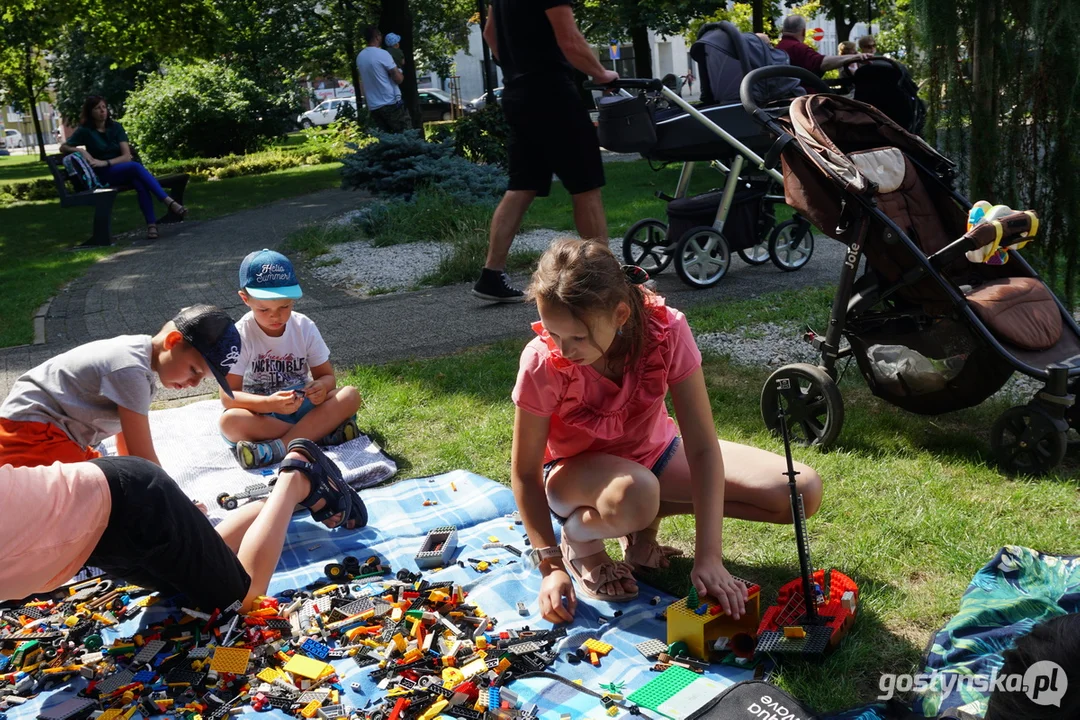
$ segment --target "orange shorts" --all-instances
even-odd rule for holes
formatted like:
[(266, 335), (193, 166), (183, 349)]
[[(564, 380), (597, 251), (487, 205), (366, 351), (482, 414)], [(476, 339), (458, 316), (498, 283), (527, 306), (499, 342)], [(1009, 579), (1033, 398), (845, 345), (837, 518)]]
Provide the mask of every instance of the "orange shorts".
[(55, 462), (70, 463), (81, 462), (100, 457), (100, 453), (94, 449), (84, 448), (74, 441), (60, 428), (49, 423), (26, 421), (18, 421), (0, 418), (0, 466), (10, 464), (14, 467), (51, 465)]

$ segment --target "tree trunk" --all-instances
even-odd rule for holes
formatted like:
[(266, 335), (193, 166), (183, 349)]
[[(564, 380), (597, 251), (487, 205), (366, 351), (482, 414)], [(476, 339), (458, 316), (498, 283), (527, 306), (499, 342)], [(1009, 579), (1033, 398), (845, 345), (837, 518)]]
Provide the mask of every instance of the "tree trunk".
[(752, 18), (753, 32), (758, 33), (764, 32), (764, 9), (763, 0), (751, 0), (752, 12)]
[(27, 100), (32, 117), (38, 144), (39, 158), (43, 163), (46, 159), (45, 142), (39, 117), (33, 79), (34, 64), (33, 49), (28, 42), (24, 49), (24, 81)]
[(975, 4), (975, 19), (972, 47), (972, 118), (969, 156), (971, 160), (971, 196), (976, 199), (991, 198), (993, 194), (995, 168), (997, 161), (996, 154), (987, 148), (998, 148), (997, 107), (998, 89), (996, 85), (994, 69), (995, 54), (993, 32), (999, 0), (984, 0)]
[(642, 24), (635, 24), (630, 27), (630, 36), (634, 51), (634, 71), (637, 78), (653, 78), (651, 48), (648, 35), (648, 28)]
[(404, 56), (403, 79), (401, 86), (402, 98), (411, 119), (413, 127), (422, 130), (422, 120), (420, 112), (417, 86), (413, 20), (408, 0), (381, 0), (380, 11), (380, 28), (384, 33), (395, 32), (401, 36), (400, 47)]
[(352, 32), (347, 32), (344, 41), (343, 45), (346, 55), (349, 59), (352, 81), (355, 95), (358, 100), (357, 108), (360, 107), (359, 100), (364, 97), (366, 105), (366, 96), (363, 91), (362, 83), (357, 62), (358, 51), (356, 49), (355, 38)]

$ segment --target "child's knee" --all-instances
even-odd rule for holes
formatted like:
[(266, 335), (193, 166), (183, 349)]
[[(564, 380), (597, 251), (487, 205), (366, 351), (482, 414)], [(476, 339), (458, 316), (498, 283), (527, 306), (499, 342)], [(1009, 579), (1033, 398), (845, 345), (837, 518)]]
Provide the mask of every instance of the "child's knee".
[(805, 516), (809, 517), (816, 513), (820, 506), (822, 498), (823, 486), (821, 477), (813, 468), (801, 463), (795, 463), (795, 469), (799, 474), (796, 479), (798, 489), (802, 496)]
[(244, 429), (246, 424), (252, 416), (252, 412), (239, 408), (231, 408), (225, 410), (219, 418), (219, 428), (222, 434), (231, 441), (235, 441), (245, 439), (244, 434)]
[(640, 529), (645, 527), (654, 520), (659, 510), (660, 497), (659, 484), (651, 472), (645, 471), (641, 473), (629, 473), (616, 477), (604, 491), (598, 509), (609, 521), (630, 527)]
[(352, 385), (342, 387), (337, 389), (336, 396), (345, 408), (350, 414), (355, 414), (359, 409), (361, 405), (361, 397), (359, 391)]

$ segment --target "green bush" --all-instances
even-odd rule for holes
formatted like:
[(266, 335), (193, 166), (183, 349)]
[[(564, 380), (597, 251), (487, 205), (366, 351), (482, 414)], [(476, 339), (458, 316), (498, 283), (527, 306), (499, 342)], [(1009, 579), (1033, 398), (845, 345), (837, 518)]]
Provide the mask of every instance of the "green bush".
[(453, 134), (458, 154), (474, 162), (507, 167), (508, 163), (507, 146), (509, 139), (509, 127), (499, 103), (487, 103), (477, 112), (465, 115), (455, 123)]
[[(301, 131), (305, 141), (302, 147), (315, 154), (339, 159), (349, 152), (349, 143), (361, 148), (375, 141), (363, 124), (355, 120), (345, 121), (339, 119), (327, 126), (306, 128)], [(351, 108), (350, 104), (344, 103), (341, 108)]]
[(501, 169), (495, 166), (474, 164), (454, 153), (454, 145), (448, 142), (430, 143), (422, 139), (417, 129), (397, 134), (374, 134), (378, 141), (363, 147), (349, 144), (356, 151), (342, 158), (343, 187), (366, 190), (379, 196), (409, 199), (420, 189), (426, 189), (449, 196), (459, 203), (492, 202), (506, 190), (507, 177)]
[(485, 238), (494, 208), (494, 202), (464, 203), (444, 192), (422, 189), (409, 200), (394, 199), (388, 202), (376, 202), (369, 205), (359, 214), (353, 218), (353, 222), (377, 247), (419, 241), (445, 241), (464, 234), (469, 234), (482, 227)]
[(163, 74), (148, 74), (139, 88), (128, 96), (123, 121), (128, 134), (138, 146), (145, 160), (154, 161), (177, 158), (216, 157), (261, 149), (272, 139), (285, 134), (291, 126), (291, 98), (285, 95), (274, 95), (223, 63), (200, 62), (192, 65), (171, 65)]
[(429, 142), (440, 142), (453, 139), (454, 126), (457, 121), (452, 120), (448, 121), (435, 121), (426, 123), (423, 125), (425, 138)]

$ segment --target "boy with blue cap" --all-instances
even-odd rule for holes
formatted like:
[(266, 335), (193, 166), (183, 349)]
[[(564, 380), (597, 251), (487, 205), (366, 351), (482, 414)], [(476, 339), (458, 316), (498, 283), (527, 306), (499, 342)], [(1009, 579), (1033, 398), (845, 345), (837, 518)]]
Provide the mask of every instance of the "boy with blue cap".
[(222, 393), (221, 400), (226, 409), (220, 419), (221, 433), (235, 447), (236, 457), (243, 467), (250, 469), (276, 464), (284, 458), (290, 441), (299, 438), (321, 438), (318, 443), (324, 446), (341, 444), (360, 435), (354, 418), (362, 399), (353, 386), (338, 388), (328, 349), (314, 322), (304, 315), (293, 311), (294, 302), (303, 295), (291, 263), (282, 253), (264, 249), (249, 254), (242, 262), (239, 273), (239, 295), (250, 311), (235, 324), (243, 341), (239, 358), (227, 378), (233, 396)]
[(403, 52), (399, 46), (401, 39), (398, 34), (391, 32), (386, 34), (384, 41), (384, 47), (390, 55), (399, 69), (404, 69), (404, 57)]

